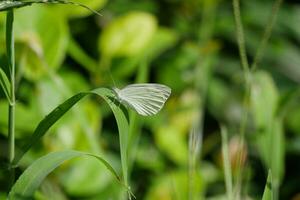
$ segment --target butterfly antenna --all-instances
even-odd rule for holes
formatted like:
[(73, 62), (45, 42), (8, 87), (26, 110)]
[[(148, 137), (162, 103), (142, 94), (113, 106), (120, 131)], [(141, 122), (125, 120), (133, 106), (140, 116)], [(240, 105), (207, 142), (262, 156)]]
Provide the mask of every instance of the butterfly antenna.
[(109, 75), (113, 83), (114, 87), (117, 87), (115, 83), (114, 79), (110, 70), (111, 69), (108, 69), (109, 73)]

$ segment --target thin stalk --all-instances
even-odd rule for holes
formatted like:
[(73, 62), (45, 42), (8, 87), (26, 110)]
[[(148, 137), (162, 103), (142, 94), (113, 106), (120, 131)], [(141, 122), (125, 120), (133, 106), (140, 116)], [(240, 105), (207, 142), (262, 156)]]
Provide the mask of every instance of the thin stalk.
[(272, 29), (275, 23), (278, 11), (283, 0), (276, 0), (273, 6), (272, 12), (265, 29), (263, 37), (259, 46), (256, 52), (253, 62), (250, 69), (246, 53), (244, 34), (243, 28), (241, 20), (240, 7), (239, 0), (233, 0), (233, 9), (236, 28), (237, 38), (239, 48), (239, 52), (242, 65), (244, 73), (245, 81), (246, 86), (244, 99), (243, 106), (245, 109), (243, 113), (242, 120), (240, 128), (240, 146), (241, 150), (239, 154), (238, 159), (236, 191), (236, 198), (239, 199), (240, 197), (240, 191), (241, 187), (243, 170), (242, 161), (243, 153), (242, 149), (244, 148), (245, 140), (245, 130), (247, 125), (248, 117), (248, 111), (249, 113), (248, 106), (250, 101), (251, 95), (251, 74), (257, 67), (257, 65), (261, 58), (262, 58), (263, 52), (269, 39), (271, 35)]
[[(10, 90), (11, 94), (11, 100), (9, 105), (8, 128), (9, 154), (9, 161), (11, 166), (15, 156), (15, 65), (14, 44), (14, 33), (13, 26), (14, 16), (13, 9), (12, 9), (8, 11), (7, 10), (6, 27), (6, 46), (8, 63), (10, 71), (10, 78), (11, 86)], [(12, 167), (10, 167), (11, 179), (11, 183), (15, 182), (14, 181), (14, 171)]]
[(229, 156), (228, 143), (228, 135), (226, 127), (222, 125), (221, 128), (222, 146), (223, 164), (225, 178), (226, 192), (228, 200), (232, 200), (233, 199), (232, 180), (232, 176), (230, 160)]
[(233, 0), (233, 9), (235, 22), (236, 28), (236, 33), (238, 44), (240, 57), (245, 76), (246, 81), (249, 77), (248, 78), (249, 70), (249, 65), (246, 53), (245, 40), (244, 36), (244, 32), (241, 19), (240, 8), (239, 0)]
[[(244, 137), (248, 119), (248, 105), (251, 95), (251, 75), (249, 67), (248, 59), (247, 59), (245, 43), (244, 32), (241, 19), (240, 8), (239, 0), (233, 0), (233, 10), (236, 28), (237, 39), (238, 43), (240, 57), (242, 66), (244, 73), (245, 82), (246, 86), (245, 87), (246, 89), (243, 104), (243, 106), (245, 109), (243, 113), (242, 120), (240, 128), (240, 145), (239, 145), (241, 150), (243, 149), (245, 140)], [(237, 172), (235, 194), (236, 199), (240, 199), (240, 193), (242, 182), (243, 167), (242, 160), (242, 151), (241, 151), (238, 156), (238, 161)]]
[(254, 71), (256, 70), (258, 64), (262, 58), (263, 54), (264, 51), (266, 47), (272, 32), (273, 27), (276, 21), (277, 15), (280, 7), (283, 1), (284, 0), (275, 0), (275, 2), (273, 6), (271, 14), (269, 18), (264, 32), (263, 37), (256, 52), (253, 62), (251, 66), (251, 70)]

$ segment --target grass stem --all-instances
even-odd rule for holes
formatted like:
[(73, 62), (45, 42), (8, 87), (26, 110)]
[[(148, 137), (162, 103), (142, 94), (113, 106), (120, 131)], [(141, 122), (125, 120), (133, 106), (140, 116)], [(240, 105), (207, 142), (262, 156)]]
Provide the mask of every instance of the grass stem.
[[(11, 94), (11, 100), (9, 104), (9, 109), (8, 124), (8, 128), (9, 154), (9, 161), (11, 166), (15, 156), (15, 65), (14, 44), (14, 34), (13, 25), (14, 17), (14, 13), (13, 9), (7, 11), (6, 24), (6, 44), (7, 56), (10, 73), (10, 78), (11, 86), (10, 90)], [(12, 166), (10, 167), (11, 179), (11, 183), (15, 182), (14, 181), (14, 171)]]
[[(273, 6), (272, 12), (267, 23), (262, 40), (256, 52), (253, 63), (249, 69), (249, 63), (247, 57), (245, 43), (244, 31), (243, 29), (240, 10), (240, 5), (239, 0), (233, 0), (233, 10), (236, 28), (236, 31), (239, 51), (241, 62), (243, 68), (245, 80), (245, 92), (243, 106), (245, 109), (243, 113), (240, 129), (240, 149), (244, 148), (245, 138), (245, 131), (247, 126), (248, 116), (249, 109), (248, 108), (251, 96), (251, 76), (254, 71), (257, 67), (257, 65), (261, 58), (262, 58), (263, 52), (271, 35), (272, 30), (275, 23), (278, 11), (283, 0), (276, 0)], [(236, 183), (235, 194), (237, 199), (241, 198), (240, 197), (240, 191), (242, 184), (242, 176), (243, 172), (242, 159), (242, 150), (238, 157), (238, 162)]]
[[(245, 109), (242, 116), (242, 119), (240, 127), (240, 149), (243, 149), (244, 145), (244, 141), (245, 133), (246, 128), (248, 119), (248, 105), (251, 95), (251, 74), (247, 57), (245, 43), (244, 32), (242, 24), (240, 9), (240, 5), (239, 0), (233, 0), (233, 10), (236, 28), (236, 31), (239, 51), (242, 67), (244, 72), (245, 84), (245, 93), (244, 97), (243, 106)], [(238, 158), (237, 174), (236, 178), (235, 191), (235, 197), (236, 199), (240, 199), (240, 192), (242, 185), (242, 175), (243, 169), (242, 162), (242, 153), (239, 153)]]
[(232, 180), (232, 176), (230, 160), (229, 156), (228, 141), (228, 134), (227, 130), (225, 126), (221, 126), (222, 147), (223, 163), (224, 173), (225, 177), (225, 181), (227, 198), (228, 200), (232, 200), (233, 199)]
[(281, 5), (283, 1), (284, 0), (275, 0), (270, 17), (269, 18), (264, 32), (263, 37), (256, 52), (253, 62), (250, 68), (251, 68), (252, 71), (255, 71), (260, 60), (262, 59), (263, 53), (266, 47), (272, 32), (274, 24), (275, 24), (277, 16), (277, 14)]

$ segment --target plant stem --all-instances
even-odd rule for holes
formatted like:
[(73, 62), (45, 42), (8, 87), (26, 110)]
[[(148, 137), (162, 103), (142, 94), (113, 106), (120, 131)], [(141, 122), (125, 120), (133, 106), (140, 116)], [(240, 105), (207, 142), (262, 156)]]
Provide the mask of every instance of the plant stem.
[(232, 200), (233, 199), (232, 180), (231, 164), (230, 162), (228, 146), (228, 134), (227, 129), (225, 126), (221, 125), (221, 131), (222, 143), (222, 147), (223, 165), (225, 178), (226, 192), (228, 200)]
[[(14, 44), (14, 33), (13, 26), (14, 16), (13, 9), (12, 9), (8, 11), (7, 10), (6, 27), (6, 43), (7, 55), (8, 63), (10, 71), (11, 93), (11, 101), (9, 105), (8, 129), (9, 151), (9, 160), (10, 164), (11, 165), (14, 159), (15, 155), (15, 65)], [(10, 165), (11, 174), (11, 181), (13, 184), (14, 180), (14, 171), (12, 165), (11, 167)]]
[(237, 38), (241, 62), (244, 73), (245, 83), (245, 94), (244, 99), (243, 106), (245, 109), (243, 113), (242, 118), (240, 129), (240, 142), (239, 146), (241, 151), (240, 152), (238, 156), (238, 161), (237, 172), (235, 190), (235, 197), (236, 199), (240, 199), (240, 193), (242, 182), (243, 167), (242, 160), (242, 150), (244, 147), (244, 142), (245, 132), (247, 124), (248, 118), (248, 105), (251, 95), (251, 74), (247, 57), (246, 52), (244, 33), (243, 27), (242, 24), (240, 10), (240, 5), (239, 0), (233, 0), (233, 10), (236, 27)]
[(234, 17), (236, 26), (237, 42), (238, 40), (239, 52), (241, 61), (244, 72), (246, 77), (245, 76), (246, 81), (247, 81), (249, 73), (249, 65), (246, 53), (245, 43), (244, 32), (241, 19), (240, 6), (239, 0), (233, 0), (233, 7)]
[(261, 41), (255, 55), (254, 60), (250, 68), (251, 68), (252, 71), (255, 71), (260, 60), (262, 59), (263, 53), (267, 45), (269, 39), (271, 35), (274, 24), (275, 24), (278, 12), (283, 1), (284, 0), (275, 0), (275, 2), (273, 6), (272, 11), (267, 23), (262, 40)]
[(244, 33), (242, 24), (241, 20), (240, 7), (239, 0), (233, 0), (233, 9), (235, 22), (236, 26), (237, 38), (239, 49), (240, 57), (242, 65), (244, 72), (246, 86), (245, 87), (244, 105), (243, 105), (245, 109), (243, 114), (242, 119), (240, 130), (240, 146), (241, 150), (238, 159), (237, 181), (236, 186), (236, 198), (239, 199), (240, 197), (240, 192), (242, 180), (243, 169), (242, 158), (242, 154), (245, 142), (245, 130), (247, 125), (248, 115), (249, 110), (247, 108), (249, 104), (251, 96), (251, 78), (252, 72), (256, 70), (258, 62), (261, 60), (264, 50), (269, 39), (271, 35), (272, 29), (275, 23), (276, 17), (279, 10), (281, 4), (283, 0), (276, 0), (273, 6), (272, 12), (264, 32), (263, 38), (256, 52), (253, 63), (249, 69), (249, 64), (247, 58), (245, 44)]

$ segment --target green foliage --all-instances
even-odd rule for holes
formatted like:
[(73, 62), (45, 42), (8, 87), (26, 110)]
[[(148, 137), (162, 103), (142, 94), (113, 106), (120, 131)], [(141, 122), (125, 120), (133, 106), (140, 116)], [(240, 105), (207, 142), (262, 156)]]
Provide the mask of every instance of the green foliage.
[[(55, 199), (126, 199), (126, 189), (107, 173), (106, 167), (90, 156), (61, 163), (65, 160), (83, 152), (103, 157), (121, 178), (125, 185), (130, 186), (137, 199), (225, 199), (236, 195), (241, 189), (241, 199), (262, 199), (262, 185), (266, 185), (263, 199), (287, 199), (297, 198), (300, 177), (297, 172), (299, 156), (300, 132), (299, 86), (300, 74), (299, 25), (299, 3), (295, 1), (286, 1), (279, 7), (281, 0), (251, 1), (234, 1), (240, 4), (240, 13), (235, 9), (235, 20), (231, 1), (203, 0), (172, 1), (124, 0), (77, 0), (71, 1), (57, 0), (22, 0), (18, 1), (0, 1), (0, 62), (0, 199), (5, 199), (9, 191), (9, 174), (7, 169), (9, 112), (8, 107), (11, 96), (11, 75), (6, 52), (5, 15), (7, 10), (14, 8), (14, 33), (16, 57), (16, 105), (15, 109), (16, 169), (16, 178), (19, 192), (27, 189), (18, 183), (26, 176), (32, 176), (25, 181), (32, 181), (31, 194), (33, 198), (46, 200)], [(160, 113), (152, 117), (141, 117), (129, 111), (128, 115), (107, 87), (121, 87), (134, 82), (155, 82), (165, 84), (172, 88), (172, 95)], [(191, 150), (189, 146), (190, 129), (196, 124), (199, 126), (195, 132), (203, 137), (193, 170), (195, 175), (194, 180), (189, 180)], [(245, 50), (242, 54), (244, 66), (255, 60), (257, 70), (245, 71), (241, 65), (239, 51), (245, 41)], [(48, 169), (39, 180), (30, 179), (35, 173), (26, 175), (33, 165), (39, 170)], [(238, 145), (237, 136), (244, 136), (245, 149), (241, 150)], [(267, 184), (260, 177), (269, 169)], [(195, 188), (194, 195), (189, 190), (191, 181)], [(241, 24), (238, 36), (235, 21)], [(220, 123), (225, 128), (220, 136)], [(243, 167), (240, 183), (238, 172)], [(239, 158), (240, 152), (245, 152), (245, 157)], [(246, 73), (250, 80), (245, 81)], [(53, 161), (60, 156), (59, 162)], [(82, 98), (88, 95), (93, 98)]]

